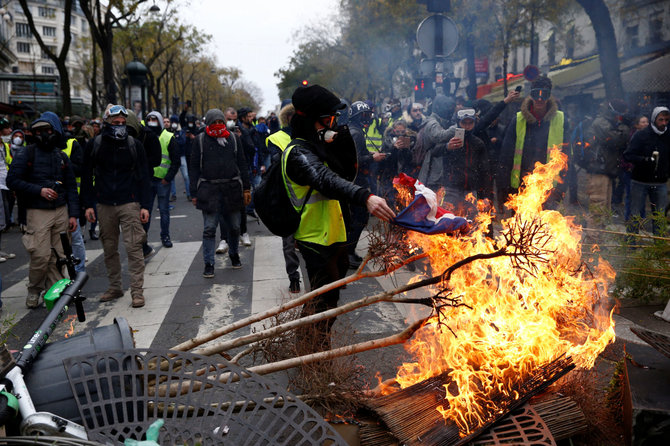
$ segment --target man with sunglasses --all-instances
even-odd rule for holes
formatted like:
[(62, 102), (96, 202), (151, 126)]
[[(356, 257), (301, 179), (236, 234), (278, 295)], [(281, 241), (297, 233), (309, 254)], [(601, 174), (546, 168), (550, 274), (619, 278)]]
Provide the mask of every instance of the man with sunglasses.
[[(318, 84), (305, 87), (299, 87), (291, 98), (296, 111), (291, 121), (292, 141), (282, 154), (284, 182), (294, 208), (300, 212), (300, 223), (294, 237), (306, 264), (311, 290), (344, 277), (348, 268), (347, 237), (344, 214), (347, 210), (347, 203), (367, 207), (368, 212), (386, 221), (396, 217), (383, 198), (371, 194), (369, 189), (354, 184), (353, 180), (356, 175), (356, 149), (346, 128), (337, 127), (337, 113), (345, 106), (336, 95)], [(299, 333), (298, 349), (302, 352), (330, 349), (330, 330), (335, 320), (331, 318), (317, 323)], [(336, 307), (339, 299), (339, 287), (313, 299), (303, 307), (302, 317)]]
[[(498, 174), (496, 178), (499, 197), (504, 199), (508, 194), (517, 192), (523, 177), (532, 171), (537, 162), (548, 163), (551, 149), (555, 146), (563, 151), (569, 138), (568, 122), (565, 118), (563, 112), (558, 110), (558, 102), (551, 96), (552, 82), (547, 76), (540, 76), (531, 83), (530, 96), (522, 102), (520, 110), (507, 126), (501, 148)], [(565, 182), (561, 182), (554, 190), (547, 203), (553, 207), (560, 199), (564, 191)]]
[(142, 224), (148, 222), (151, 195), (145, 150), (141, 142), (128, 134), (126, 123), (128, 112), (123, 106), (109, 104), (105, 110), (103, 126), (100, 135), (88, 142), (84, 156), (84, 167), (82, 177), (82, 200), (84, 204), (86, 217), (89, 222), (97, 221), (93, 207), (97, 202), (97, 216), (100, 228), (100, 239), (103, 245), (104, 259), (109, 281), (109, 288), (100, 298), (101, 302), (113, 301), (123, 296), (120, 258), (118, 244), (121, 232), (128, 259), (128, 269), (130, 277), (130, 291), (133, 308), (143, 307), (145, 303), (143, 292), (144, 278), (144, 257), (141, 245), (147, 237)]
[(61, 151), (65, 146), (63, 138), (64, 131), (57, 115), (52, 112), (45, 112), (29, 126), (35, 142), (17, 153), (8, 172), (7, 186), (16, 193), (21, 207), (26, 208), (26, 229), (22, 239), (24, 245), (30, 256), (28, 279), (28, 294), (25, 305), (30, 309), (39, 307), (41, 293), (63, 277), (56, 264), (56, 259), (51, 250), (55, 249), (60, 257), (64, 256), (59, 234), (64, 231), (73, 232), (77, 227), (77, 220), (80, 210), (74, 174), (69, 158)]

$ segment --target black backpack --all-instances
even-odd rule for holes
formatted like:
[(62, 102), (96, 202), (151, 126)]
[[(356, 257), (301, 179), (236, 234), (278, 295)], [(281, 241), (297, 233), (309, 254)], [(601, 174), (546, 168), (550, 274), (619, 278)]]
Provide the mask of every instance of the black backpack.
[[(283, 180), (281, 156), (276, 156), (268, 169), (263, 176), (260, 185), (255, 188), (253, 199), (255, 210), (260, 219), (273, 234), (284, 237), (294, 234), (299, 226), (302, 212), (312, 192), (311, 186), (301, 206), (299, 211), (296, 211), (292, 204)], [(285, 150), (288, 150), (294, 143), (290, 143)]]

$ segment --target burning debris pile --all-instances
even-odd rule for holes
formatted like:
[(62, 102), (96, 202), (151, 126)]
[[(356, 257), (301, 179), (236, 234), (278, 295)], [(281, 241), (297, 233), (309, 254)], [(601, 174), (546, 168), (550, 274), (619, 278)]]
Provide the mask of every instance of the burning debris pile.
[[(573, 218), (541, 208), (551, 193), (555, 179), (566, 164), (565, 155), (554, 149), (549, 163), (537, 166), (534, 172), (525, 179), (525, 187), (515, 196), (511, 196), (506, 205), (515, 216), (503, 221), (501, 235), (493, 239), (486, 236), (492, 217), (481, 211), (470, 234), (456, 237), (408, 233), (407, 240), (411, 249), (419, 250), (428, 255), (430, 270), (447, 272), (433, 287), (435, 313), (429, 322), (423, 325), (405, 346), (416, 359), (399, 367), (396, 379), (401, 388), (407, 388), (442, 374), (446, 376), (443, 392), (443, 403), (437, 409), (448, 423), (457, 425), (461, 436), (466, 436), (508, 410), (511, 403), (524, 398), (520, 389), (537, 377), (537, 371), (557, 361), (568, 360), (578, 368), (592, 368), (599, 353), (614, 340), (614, 327), (607, 299), (607, 283), (614, 278), (614, 270), (602, 258), (591, 265), (582, 262), (581, 229), (573, 223)], [(475, 257), (477, 261), (462, 262)]]

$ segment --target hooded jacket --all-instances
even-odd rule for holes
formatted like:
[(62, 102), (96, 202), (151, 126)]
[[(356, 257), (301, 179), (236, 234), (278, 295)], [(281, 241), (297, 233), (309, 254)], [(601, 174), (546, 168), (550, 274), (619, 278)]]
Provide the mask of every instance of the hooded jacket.
[[(449, 139), (453, 136), (453, 131), (450, 135), (448, 130), (450, 122), (434, 111), (426, 121), (423, 130), (423, 143), (426, 154), (421, 167), (418, 179), (423, 183), (429, 187), (441, 186), (443, 178), (443, 170), (444, 166), (443, 159), (447, 149), (446, 147)], [(441, 113), (447, 113), (445, 110)]]
[[(80, 211), (76, 182), (70, 159), (62, 151), (64, 146), (62, 125), (57, 115), (52, 112), (44, 112), (40, 117), (32, 123), (31, 127), (40, 122), (48, 122), (58, 137), (57, 141), (45, 147), (33, 143), (17, 153), (8, 172), (7, 185), (10, 189), (16, 191), (22, 207), (29, 209), (55, 209), (67, 204), (69, 217), (79, 217)], [(59, 196), (54, 200), (49, 201), (41, 196), (41, 188), (52, 188)]]
[[(665, 183), (670, 176), (670, 129), (666, 128), (664, 132), (659, 135), (651, 125), (635, 133), (632, 138), (627, 149), (624, 153), (624, 159), (629, 162), (633, 163), (632, 179), (639, 182), (646, 183)], [(654, 123), (659, 114), (663, 111), (669, 111), (664, 107), (658, 107), (654, 109), (651, 118), (651, 123)], [(658, 157), (653, 156), (655, 151), (658, 152)]]
[(147, 165), (149, 178), (153, 177), (153, 169), (160, 165), (162, 150), (158, 136), (141, 124), (134, 112), (130, 111), (126, 120), (126, 124), (128, 128), (129, 134), (141, 142), (144, 149), (147, 161)]
[(617, 121), (611, 111), (603, 109), (585, 133), (585, 138), (588, 145), (584, 147), (585, 157), (585, 161), (584, 166), (589, 173), (594, 174), (606, 175), (613, 178), (618, 175), (618, 167), (620, 158), (626, 148), (629, 139), (630, 129), (626, 124)]
[[(543, 118), (539, 121), (532, 112), (533, 99), (527, 97), (522, 103), (520, 111), (526, 122), (526, 129), (520, 173), (521, 178), (533, 171), (536, 162), (547, 163), (547, 144), (551, 120), (559, 110), (557, 101), (551, 96), (547, 102), (547, 109)], [(510, 187), (510, 182), (515, 150), (515, 146), (517, 137), (516, 132), (517, 117), (515, 115), (506, 128), (500, 152), (497, 185), (499, 189), (506, 189)], [(563, 129), (563, 147), (565, 147), (569, 137), (568, 120), (565, 118)]]
[[(168, 133), (172, 136), (169, 141), (167, 149), (170, 161), (170, 166), (164, 178), (163, 179), (168, 182), (171, 182), (174, 178), (179, 169), (181, 163), (178, 144), (172, 133)], [(147, 126), (150, 132), (156, 135), (159, 140), (159, 145), (161, 148), (161, 158), (162, 156), (162, 147), (160, 144), (161, 135), (166, 131), (163, 126), (163, 116), (157, 111), (153, 111), (147, 114), (147, 119), (150, 117), (157, 117), (159, 125), (155, 127)], [(159, 179), (154, 176), (153, 170), (152, 168), (150, 177), (157, 181)], [(161, 164), (160, 159), (157, 165)]]

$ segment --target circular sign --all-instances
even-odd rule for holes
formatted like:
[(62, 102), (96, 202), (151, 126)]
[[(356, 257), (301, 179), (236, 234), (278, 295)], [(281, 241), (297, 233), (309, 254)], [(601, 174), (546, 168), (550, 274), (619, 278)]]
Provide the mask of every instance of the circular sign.
[(430, 58), (450, 55), (455, 51), (458, 45), (459, 37), (457, 26), (450, 18), (440, 14), (435, 14), (424, 19), (419, 25), (417, 29), (417, 43), (420, 49)]
[(523, 71), (524, 78), (528, 81), (531, 82), (538, 78), (540, 74), (540, 71), (538, 67), (534, 65), (527, 65)]

